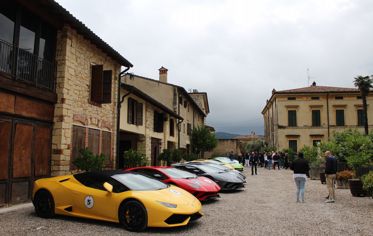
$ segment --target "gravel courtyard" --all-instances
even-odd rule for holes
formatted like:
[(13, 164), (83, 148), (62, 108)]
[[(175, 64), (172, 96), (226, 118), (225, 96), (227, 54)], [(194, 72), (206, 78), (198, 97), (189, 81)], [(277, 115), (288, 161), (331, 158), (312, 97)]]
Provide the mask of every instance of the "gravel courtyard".
[(205, 216), (193, 224), (186, 227), (173, 229), (149, 229), (142, 233), (133, 233), (126, 231), (116, 224), (106, 223), (95, 221), (63, 217), (47, 220), (36, 217), (32, 207), (28, 207), (21, 210), (0, 214), (0, 235), (150, 235), (154, 234), (165, 235), (268, 235), (373, 235), (373, 199), (352, 197), (348, 189), (336, 189), (337, 202), (333, 204), (324, 204), (324, 198), (327, 194), (326, 186), (315, 180), (308, 180), (306, 184), (305, 203), (295, 203), (295, 186), (292, 179), (292, 171), (282, 170), (266, 170), (259, 168), (257, 176), (251, 176), (246, 170), (247, 178), (246, 190), (239, 192), (222, 194), (218, 201), (202, 205)]

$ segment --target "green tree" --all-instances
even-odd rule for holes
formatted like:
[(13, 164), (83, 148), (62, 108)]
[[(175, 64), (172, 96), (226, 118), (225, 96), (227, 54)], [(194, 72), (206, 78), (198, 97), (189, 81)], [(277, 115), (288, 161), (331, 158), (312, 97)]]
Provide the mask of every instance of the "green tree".
[(255, 140), (257, 141), (253, 141), (247, 144), (246, 147), (247, 152), (252, 152), (256, 151), (257, 152), (261, 151), (264, 147), (264, 145), (263, 141), (259, 140)]
[(359, 76), (354, 78), (354, 84), (360, 91), (362, 99), (363, 105), (364, 121), (364, 125), (365, 133), (367, 136), (369, 132), (368, 128), (368, 124), (367, 105), (367, 101), (366, 99), (369, 93), (371, 88), (373, 87), (372, 84), (373, 83), (372, 79), (368, 76)]
[(205, 126), (201, 126), (193, 129), (192, 131), (190, 141), (191, 139), (191, 144), (192, 152), (203, 158), (204, 156), (204, 152), (209, 151), (216, 147), (217, 145), (217, 140), (214, 134), (210, 132), (210, 130)]

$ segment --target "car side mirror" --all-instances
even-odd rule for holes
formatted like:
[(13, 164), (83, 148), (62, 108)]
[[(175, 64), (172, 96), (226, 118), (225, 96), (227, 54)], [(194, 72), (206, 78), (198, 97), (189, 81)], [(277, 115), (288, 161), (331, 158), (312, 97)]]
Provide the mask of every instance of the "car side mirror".
[(154, 175), (153, 173), (153, 177), (158, 178), (156, 179), (161, 179), (163, 177), (159, 174), (155, 173)]
[(113, 186), (107, 182), (106, 181), (103, 185), (103, 186), (107, 192), (108, 191), (110, 193), (112, 193), (113, 189)]

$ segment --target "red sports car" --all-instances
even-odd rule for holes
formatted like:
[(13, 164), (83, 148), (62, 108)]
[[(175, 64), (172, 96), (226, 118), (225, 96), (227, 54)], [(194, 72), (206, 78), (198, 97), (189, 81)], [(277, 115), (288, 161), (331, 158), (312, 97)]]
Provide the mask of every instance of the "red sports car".
[(218, 193), (221, 189), (218, 184), (208, 178), (204, 177), (200, 177), (192, 173), (191, 173), (171, 167), (159, 166), (148, 166), (144, 167), (139, 167), (127, 169), (125, 170), (136, 172), (159, 180), (163, 182), (168, 184), (172, 184), (184, 189), (192, 194), (201, 201), (212, 199), (219, 197)]

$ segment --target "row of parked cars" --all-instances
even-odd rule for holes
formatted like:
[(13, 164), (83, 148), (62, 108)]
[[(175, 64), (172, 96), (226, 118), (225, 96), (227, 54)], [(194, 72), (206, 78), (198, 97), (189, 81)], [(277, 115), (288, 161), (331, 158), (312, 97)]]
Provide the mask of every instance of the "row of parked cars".
[(244, 166), (226, 157), (219, 157), (211, 160), (200, 160), (184, 163), (180, 163), (165, 167), (149, 166), (139, 167), (123, 170), (96, 172), (86, 172), (70, 175), (41, 179), (35, 181), (32, 198), (36, 214), (44, 218), (51, 218), (56, 214), (101, 220), (120, 223), (129, 231), (141, 231), (148, 227), (173, 227), (186, 225), (190, 222), (198, 219), (203, 215), (201, 211), (202, 207), (201, 202), (218, 198), (221, 191), (232, 191), (244, 188), (246, 182), (245, 177), (241, 172)]

